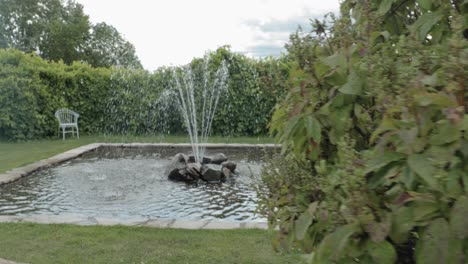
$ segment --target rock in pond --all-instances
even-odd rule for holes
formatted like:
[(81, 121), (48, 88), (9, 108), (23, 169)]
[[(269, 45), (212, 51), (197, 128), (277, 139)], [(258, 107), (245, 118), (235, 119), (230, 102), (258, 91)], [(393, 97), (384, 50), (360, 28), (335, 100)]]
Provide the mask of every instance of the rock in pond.
[(195, 180), (189, 175), (185, 169), (180, 169), (182, 170), (176, 169), (173, 170), (169, 172), (168, 179), (170, 180), (177, 181), (190, 182)]
[(201, 179), (208, 182), (219, 182), (223, 180), (224, 180), (223, 174), (220, 169), (216, 168), (213, 166), (203, 165), (201, 171)]
[(186, 155), (182, 153), (177, 153), (172, 159), (166, 170), (169, 180), (177, 181), (190, 182), (201, 180), (208, 182), (220, 182), (232, 176), (237, 166), (236, 162), (228, 161), (226, 155), (222, 153), (218, 153), (211, 158), (207, 157), (203, 157), (203, 163), (197, 162), (196, 163), (193, 155)]
[(218, 164), (218, 165), (228, 160), (227, 156), (226, 155), (222, 153), (218, 153), (211, 157), (211, 161), (210, 163), (214, 164)]
[(233, 173), (231, 170), (226, 167), (223, 167), (222, 169), (222, 173), (224, 178), (227, 179), (231, 177)]
[(233, 172), (236, 170), (237, 164), (235, 162), (231, 161), (226, 161), (222, 163), (221, 162), (221, 167), (223, 168), (225, 168), (229, 169), (232, 173)]
[[(211, 158), (209, 157), (204, 156), (201, 163), (203, 164), (207, 164), (211, 163)], [(192, 155), (188, 155), (188, 158), (187, 163), (193, 163), (195, 162), (195, 158), (193, 154)]]

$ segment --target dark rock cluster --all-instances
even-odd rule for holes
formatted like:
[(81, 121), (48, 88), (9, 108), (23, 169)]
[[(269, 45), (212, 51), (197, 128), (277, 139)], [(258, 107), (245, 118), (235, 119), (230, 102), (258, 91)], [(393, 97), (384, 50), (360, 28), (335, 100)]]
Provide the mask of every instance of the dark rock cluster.
[(182, 153), (178, 153), (173, 158), (170, 165), (168, 166), (166, 174), (168, 175), (168, 179), (173, 181), (194, 182), (200, 180), (207, 182), (220, 182), (229, 178), (234, 174), (237, 164), (232, 161), (228, 161), (227, 157), (222, 152), (209, 157), (203, 157), (202, 162), (196, 162), (193, 155), (187, 155)]

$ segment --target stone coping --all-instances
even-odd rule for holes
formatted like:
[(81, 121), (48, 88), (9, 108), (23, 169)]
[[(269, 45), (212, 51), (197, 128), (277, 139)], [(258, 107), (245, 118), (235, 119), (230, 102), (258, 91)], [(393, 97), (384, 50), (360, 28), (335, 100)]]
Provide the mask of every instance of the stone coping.
[(0, 258), (0, 264), (25, 264), (23, 263), (16, 262), (8, 260), (7, 260)]
[[(90, 217), (74, 214), (61, 214), (59, 215), (42, 215), (20, 216), (0, 215), (0, 222), (28, 222), (50, 224), (65, 224), (88, 225), (119, 225), (138, 226), (168, 228), (197, 229), (247, 229), (251, 228), (264, 229), (268, 228), (267, 222), (241, 222), (227, 221), (205, 220), (192, 220), (160, 219), (134, 218), (132, 219), (121, 219), (117, 220), (112, 218)], [(43, 160), (21, 167), (10, 170), (3, 174), (0, 174), (0, 186), (20, 179), (38, 170), (47, 168), (77, 157), (101, 147), (127, 147), (131, 148), (144, 147), (181, 147), (186, 148), (191, 146), (190, 144), (150, 143), (129, 143), (125, 144), (117, 143), (95, 143), (76, 148)], [(200, 145), (209, 148), (279, 148), (281, 145), (269, 144), (215, 144), (209, 143)]]
[(77, 157), (85, 153), (96, 149), (103, 145), (100, 143), (96, 143), (79, 147), (65, 152), (54, 156), (47, 159), (41, 160), (28, 165), (10, 170), (3, 174), (0, 174), (0, 186), (17, 180), (30, 174), (38, 170), (50, 167), (69, 160)]
[[(171, 147), (175, 148), (179, 147), (184, 148), (190, 148), (192, 144), (186, 143), (178, 143), (174, 144), (170, 143), (99, 143), (100, 146), (109, 147), (126, 147), (130, 148), (137, 147)], [(214, 143), (197, 144), (197, 145), (208, 148), (235, 148), (233, 149), (240, 148), (265, 148), (272, 149), (281, 147), (281, 145), (275, 144), (236, 144)]]
[(230, 221), (208, 220), (186, 220), (159, 218), (153, 219), (140, 217), (121, 219), (102, 217), (90, 217), (78, 214), (68, 214), (65, 213), (57, 215), (28, 215), (24, 216), (6, 215), (0, 215), (0, 223), (28, 223), (51, 224), (70, 224), (86, 226), (94, 225), (109, 226), (121, 225), (128, 226), (135, 226), (157, 228), (199, 229), (207, 230), (216, 229), (268, 229), (268, 224), (265, 222), (242, 222)]

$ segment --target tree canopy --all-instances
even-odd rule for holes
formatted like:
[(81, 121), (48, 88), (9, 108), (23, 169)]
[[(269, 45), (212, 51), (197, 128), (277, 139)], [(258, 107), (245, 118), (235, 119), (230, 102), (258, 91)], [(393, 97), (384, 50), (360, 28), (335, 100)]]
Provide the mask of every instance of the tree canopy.
[(43, 58), (55, 61), (61, 60), (70, 65), (74, 61), (85, 61), (94, 66), (106, 66), (117, 65), (125, 67), (142, 68), (141, 63), (136, 55), (134, 46), (123, 38), (121, 34), (113, 27), (102, 23), (93, 26), (88, 17), (84, 12), (82, 5), (73, 1), (53, 0), (0, 0), (0, 48), (15, 48), (28, 53), (35, 52)]
[(86, 56), (88, 62), (95, 66), (104, 67), (108, 67), (112, 65), (136, 68), (142, 68), (141, 63), (136, 55), (134, 46), (130, 42), (126, 41), (118, 31), (114, 27), (103, 22), (101, 22), (91, 27), (90, 37), (86, 47)]

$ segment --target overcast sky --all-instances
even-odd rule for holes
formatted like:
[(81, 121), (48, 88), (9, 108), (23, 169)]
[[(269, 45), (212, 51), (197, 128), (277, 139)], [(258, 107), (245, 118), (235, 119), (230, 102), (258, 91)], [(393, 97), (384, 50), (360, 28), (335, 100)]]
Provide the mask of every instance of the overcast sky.
[(135, 46), (137, 54), (146, 70), (155, 70), (158, 66), (181, 65), (189, 63), (193, 57), (201, 57), (207, 50), (213, 50), (223, 45), (230, 45), (233, 51), (240, 52), (250, 56), (275, 56), (281, 53), (290, 33), (294, 32), (299, 24), (304, 28), (308, 28), (310, 18), (323, 16), (326, 12), (337, 12), (339, 7), (338, 0), (229, 0), (163, 0), (76, 0), (84, 5), (85, 13), (89, 15), (92, 23), (105, 22), (115, 27)]

